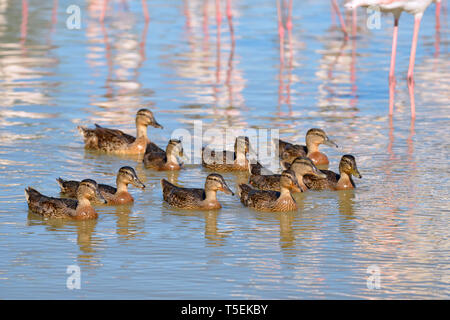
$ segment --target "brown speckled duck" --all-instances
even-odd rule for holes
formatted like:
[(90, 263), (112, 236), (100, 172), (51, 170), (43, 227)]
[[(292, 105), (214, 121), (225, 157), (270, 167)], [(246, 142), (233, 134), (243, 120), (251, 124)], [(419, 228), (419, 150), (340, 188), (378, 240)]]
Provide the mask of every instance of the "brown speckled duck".
[(158, 152), (154, 152), (146, 153), (143, 160), (145, 167), (148, 168), (161, 171), (181, 170), (181, 164), (178, 158), (183, 156), (183, 149), (181, 141), (176, 139), (171, 139), (168, 144), (164, 153)]
[(161, 183), (164, 200), (172, 206), (184, 209), (210, 210), (221, 208), (221, 205), (217, 199), (216, 191), (221, 191), (227, 194), (234, 195), (234, 194), (230, 189), (221, 175), (216, 173), (214, 173), (207, 176), (204, 189), (190, 188), (182, 188), (174, 185), (164, 179), (161, 179)]
[(35, 213), (47, 218), (70, 218), (78, 220), (95, 219), (99, 216), (91, 205), (91, 201), (96, 200), (105, 203), (107, 202), (102, 196), (99, 191), (97, 183), (93, 180), (89, 179), (84, 179), (79, 185), (76, 192), (76, 196), (77, 200), (71, 199), (64, 199), (49, 197), (44, 195), (29, 186), (25, 191), (25, 196), (30, 210)]
[[(309, 174), (321, 178), (326, 178), (326, 175), (319, 170), (313, 163), (309, 158), (303, 157), (297, 157), (293, 163), (288, 165), (290, 170), (294, 171), (301, 191), (304, 192), (308, 190), (308, 187), (304, 184), (303, 179), (304, 175)], [(256, 164), (251, 164), (252, 170), (252, 174), (249, 179), (249, 184), (258, 189), (265, 190), (273, 190), (280, 191), (280, 181), (281, 175), (277, 174), (266, 175), (262, 175), (257, 172), (260, 172), (262, 166), (258, 163)]]
[(313, 128), (309, 129), (306, 135), (306, 146), (293, 144), (282, 140), (274, 140), (275, 143), (278, 143), (279, 149), (279, 156), (283, 163), (284, 162), (292, 163), (293, 160), (298, 157), (307, 157), (311, 159), (315, 165), (328, 165), (329, 163), (328, 157), (318, 149), (320, 144), (324, 144), (330, 146), (338, 147), (336, 143), (328, 138), (323, 129)]
[(328, 170), (320, 170), (326, 175), (326, 179), (322, 179), (309, 175), (304, 175), (304, 182), (307, 187), (313, 190), (340, 190), (351, 189), (355, 188), (355, 184), (352, 178), (352, 175), (357, 177), (362, 179), (362, 177), (358, 170), (354, 156), (350, 155), (344, 155), (341, 159), (339, 165), (339, 170), (340, 174), (338, 174)]
[(315, 166), (311, 159), (304, 157), (298, 157), (289, 165), (289, 169), (295, 172), (299, 185), (303, 193), (309, 189), (306, 184), (305, 186), (304, 179), (305, 175), (313, 176), (319, 178), (326, 178), (325, 174)]
[(106, 128), (100, 126), (95, 124), (96, 128), (90, 129), (82, 126), (78, 126), (79, 131), (84, 136), (85, 148), (89, 149), (98, 150), (109, 153), (122, 154), (142, 154), (145, 152), (165, 152), (155, 144), (150, 141), (147, 135), (147, 126), (152, 126), (156, 128), (163, 128), (155, 119), (153, 113), (147, 109), (140, 109), (136, 115), (136, 128), (137, 136), (134, 137), (119, 130)]
[[(140, 181), (136, 174), (135, 170), (132, 167), (126, 166), (119, 169), (116, 179), (116, 184), (117, 188), (107, 185), (103, 184), (99, 184), (98, 188), (102, 196), (106, 200), (108, 205), (115, 205), (128, 204), (133, 202), (134, 200), (130, 193), (128, 191), (128, 184), (131, 184), (138, 188), (144, 189), (145, 185)], [(76, 197), (77, 193), (77, 189), (80, 183), (81, 182), (70, 180), (64, 180), (58, 177), (57, 181), (61, 189), (61, 193), (69, 197)]]
[(280, 180), (280, 191), (268, 190), (261, 190), (253, 189), (249, 184), (243, 184), (239, 185), (239, 193), (241, 201), (244, 205), (261, 211), (265, 211), (280, 212), (297, 210), (297, 206), (296, 202), (292, 196), (291, 192), (300, 192), (300, 187), (294, 172), (291, 170), (286, 170), (282, 172)]
[(263, 190), (273, 190), (280, 191), (280, 182), (281, 174), (270, 174), (272, 173), (265, 174), (261, 173), (265, 168), (258, 162), (254, 164), (250, 164), (250, 172), (251, 174), (249, 178), (249, 183), (252, 187)]
[(240, 136), (236, 138), (234, 148), (234, 152), (224, 151), (216, 152), (207, 148), (202, 148), (202, 165), (205, 167), (215, 171), (245, 171), (249, 170), (249, 162), (245, 155), (250, 152), (250, 147), (249, 138), (244, 136)]

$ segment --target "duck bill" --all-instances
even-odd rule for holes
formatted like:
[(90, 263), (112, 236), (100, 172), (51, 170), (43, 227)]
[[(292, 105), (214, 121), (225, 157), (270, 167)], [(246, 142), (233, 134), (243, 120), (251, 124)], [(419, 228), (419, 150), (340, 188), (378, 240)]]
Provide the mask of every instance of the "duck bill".
[(316, 168), (315, 169), (313, 172), (313, 175), (320, 179), (324, 179), (327, 178), (327, 175), (323, 172)]
[(163, 128), (162, 124), (161, 126), (156, 120), (154, 122), (150, 124), (152, 126), (156, 128), (164, 129)]
[(132, 183), (135, 187), (142, 189), (145, 189), (145, 186), (140, 180), (137, 176), (134, 176), (134, 180), (133, 178)]
[(338, 146), (334, 141), (327, 138), (327, 140), (325, 140), (324, 144), (328, 146), (338, 148)]
[(354, 168), (352, 171), (352, 175), (361, 179), (362, 177), (362, 176), (359, 172), (357, 168)]
[(221, 192), (222, 191), (226, 194), (234, 196), (234, 194), (228, 186), (228, 185), (224, 183), (222, 186)]
[(107, 200), (102, 196), (101, 192), (97, 189), (96, 192), (96, 199), (99, 203), (106, 204), (107, 204)]

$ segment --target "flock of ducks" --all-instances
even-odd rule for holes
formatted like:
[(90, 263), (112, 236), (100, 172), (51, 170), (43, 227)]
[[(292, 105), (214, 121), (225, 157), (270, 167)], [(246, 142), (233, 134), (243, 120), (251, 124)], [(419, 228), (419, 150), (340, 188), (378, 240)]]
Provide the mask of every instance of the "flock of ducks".
[[(244, 136), (237, 136), (233, 151), (223, 151), (219, 153), (206, 148), (202, 148), (202, 166), (216, 172), (206, 177), (204, 188), (183, 188), (175, 185), (164, 179), (160, 181), (164, 200), (172, 206), (184, 209), (206, 210), (217, 209), (222, 207), (217, 198), (217, 192), (220, 191), (233, 196), (234, 194), (222, 176), (217, 172), (246, 171), (250, 172), (248, 184), (239, 184), (237, 192), (243, 205), (257, 210), (278, 212), (298, 210), (297, 204), (291, 193), (313, 190), (335, 190), (352, 189), (356, 186), (351, 176), (361, 177), (357, 167), (355, 158), (351, 155), (342, 156), (339, 166), (339, 174), (328, 170), (319, 170), (316, 166), (328, 166), (329, 162), (328, 157), (318, 149), (321, 144), (337, 147), (336, 143), (329, 139), (322, 129), (313, 128), (306, 133), (306, 145), (298, 145), (280, 140), (273, 140), (279, 149), (280, 162), (284, 170), (281, 174), (266, 173), (266, 169), (258, 162), (252, 163), (247, 157), (251, 150), (249, 138)], [(140, 181), (132, 167), (124, 166), (117, 172), (116, 187), (100, 184), (91, 179), (76, 181), (57, 179), (61, 192), (66, 198), (57, 198), (45, 196), (31, 187), (25, 188), (25, 196), (30, 210), (46, 218), (96, 219), (98, 216), (92, 205), (99, 204), (117, 205), (133, 203), (134, 199), (128, 191), (128, 184), (144, 189), (145, 185)], [(84, 138), (85, 148), (112, 154), (132, 155), (144, 153), (143, 162), (146, 168), (161, 171), (182, 169), (180, 158), (184, 156), (182, 142), (176, 139), (171, 139), (164, 150), (149, 140), (147, 133), (148, 126), (163, 129), (149, 109), (140, 109), (136, 115), (136, 138), (119, 130), (106, 128), (97, 125), (92, 129), (81, 126), (77, 127)]]

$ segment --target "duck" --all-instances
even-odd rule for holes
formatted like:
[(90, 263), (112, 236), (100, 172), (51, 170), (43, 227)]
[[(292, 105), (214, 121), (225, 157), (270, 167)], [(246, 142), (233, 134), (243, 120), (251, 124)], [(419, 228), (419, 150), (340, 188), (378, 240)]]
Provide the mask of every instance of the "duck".
[[(287, 169), (291, 170), (295, 173), (301, 192), (306, 192), (309, 188), (304, 184), (303, 179), (304, 175), (308, 174), (320, 178), (326, 178), (326, 175), (319, 170), (309, 158), (303, 157), (299, 157), (294, 160), (292, 164), (289, 164)], [(280, 191), (280, 182), (281, 174), (263, 175), (257, 172), (261, 170), (261, 166), (258, 162), (257, 164), (251, 164), (252, 168), (252, 174), (249, 179), (249, 184), (254, 187), (258, 189), (265, 190), (273, 190)]]
[(149, 125), (154, 127), (164, 129), (156, 120), (151, 110), (145, 109), (139, 109), (136, 115), (136, 127), (137, 137), (129, 135), (119, 130), (101, 127), (100, 125), (96, 124), (94, 129), (90, 129), (83, 126), (78, 126), (77, 128), (84, 138), (85, 147), (86, 149), (97, 150), (108, 153), (119, 154), (143, 154), (146, 152), (163, 152), (165, 151), (149, 140), (147, 133), (147, 128)]
[(303, 179), (305, 184), (309, 189), (316, 190), (343, 190), (354, 189), (356, 186), (351, 176), (362, 178), (362, 176), (359, 172), (356, 163), (355, 156), (347, 154), (342, 156), (339, 165), (339, 174), (329, 170), (321, 170), (321, 172), (325, 174), (326, 178), (322, 179), (309, 175), (305, 175)]
[(245, 206), (250, 207), (259, 211), (282, 212), (293, 211), (298, 209), (297, 203), (290, 192), (300, 192), (300, 188), (294, 171), (290, 170), (285, 170), (281, 173), (280, 184), (280, 191), (270, 190), (262, 190), (254, 189), (250, 184), (241, 184), (238, 186), (239, 194), (241, 201)]
[(306, 138), (306, 146), (302, 145), (293, 144), (279, 139), (274, 139), (275, 144), (279, 146), (279, 156), (282, 162), (286, 162), (291, 163), (295, 158), (300, 157), (307, 157), (311, 159), (316, 166), (321, 165), (328, 165), (329, 161), (328, 157), (318, 149), (320, 144), (325, 144), (325, 145), (338, 148), (338, 145), (334, 141), (330, 140), (324, 130), (317, 128), (312, 128), (307, 131)]
[(263, 190), (273, 190), (280, 191), (280, 182), (281, 174), (274, 174), (268, 171), (266, 175), (261, 172), (266, 169), (258, 162), (249, 164), (250, 174), (251, 174), (249, 178), (248, 184), (255, 188)]
[(180, 140), (176, 139), (171, 139), (168, 144), (165, 152), (150, 152), (145, 154), (143, 160), (145, 168), (148, 168), (160, 171), (165, 171), (180, 170), (182, 165), (179, 161), (177, 157), (183, 157), (184, 155), (182, 144)]
[(196, 188), (184, 188), (176, 186), (165, 179), (160, 179), (163, 195), (163, 199), (170, 205), (178, 208), (185, 209), (208, 210), (220, 209), (222, 207), (217, 198), (217, 191), (221, 191), (226, 194), (234, 196), (234, 194), (228, 186), (221, 174), (213, 173), (207, 176), (204, 189)]
[[(128, 191), (128, 184), (131, 184), (140, 189), (145, 189), (145, 185), (141, 182), (133, 168), (128, 166), (124, 166), (119, 169), (116, 179), (116, 187), (104, 184), (99, 184), (98, 187), (103, 198), (106, 199), (108, 205), (116, 205), (129, 204), (134, 202), (134, 199)], [(76, 197), (78, 187), (81, 182), (70, 180), (64, 180), (58, 177), (57, 182), (61, 188), (61, 193), (68, 197), (72, 198)]]
[(93, 179), (86, 179), (81, 181), (76, 191), (76, 200), (72, 199), (65, 199), (49, 197), (42, 194), (30, 186), (25, 191), (25, 195), (28, 206), (31, 211), (45, 218), (69, 218), (79, 220), (95, 219), (99, 216), (90, 203), (95, 200), (106, 203), (98, 188), (98, 184)]
[(217, 152), (208, 148), (202, 148), (202, 163), (203, 167), (216, 171), (226, 172), (231, 171), (249, 171), (249, 162), (245, 155), (250, 152), (250, 147), (249, 138), (245, 136), (240, 136), (236, 138), (234, 146), (234, 152), (228, 151), (221, 151)]

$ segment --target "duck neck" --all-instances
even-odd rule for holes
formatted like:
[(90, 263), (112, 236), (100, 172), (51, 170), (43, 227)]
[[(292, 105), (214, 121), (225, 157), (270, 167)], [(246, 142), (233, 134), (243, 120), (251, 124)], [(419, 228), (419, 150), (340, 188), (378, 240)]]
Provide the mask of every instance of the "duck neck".
[(120, 179), (118, 179), (120, 178), (116, 179), (116, 183), (117, 189), (116, 193), (128, 192), (127, 183), (126, 183)]
[(167, 162), (169, 164), (178, 164), (178, 160), (176, 156), (172, 150), (168, 152), (166, 152)]
[(91, 205), (90, 201), (86, 198), (83, 196), (79, 196), (81, 197), (77, 197), (78, 203), (78, 204), (77, 208), (86, 207), (90, 207)]
[(319, 151), (319, 144), (307, 141), (306, 145), (307, 149), (307, 156), (308, 156), (313, 153)]
[(354, 187), (353, 181), (350, 175), (344, 172), (340, 171), (340, 177), (337, 184), (337, 189), (353, 189)]
[(136, 137), (137, 139), (142, 138), (146, 138), (144, 139), (148, 140), (147, 133), (147, 126), (139, 123), (136, 123), (136, 132), (137, 130)]
[(217, 195), (216, 197), (217, 191), (215, 190), (210, 190), (206, 189), (205, 192), (206, 198), (205, 196), (205, 201), (209, 202), (213, 201), (217, 201)]
[(280, 189), (280, 196), (279, 198), (291, 197), (291, 194), (289, 189), (283, 186), (281, 186)]
[(240, 164), (244, 164), (246, 160), (246, 156), (245, 152), (242, 151), (238, 149), (236, 152), (236, 163)]

